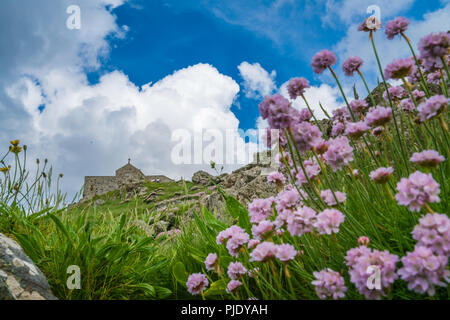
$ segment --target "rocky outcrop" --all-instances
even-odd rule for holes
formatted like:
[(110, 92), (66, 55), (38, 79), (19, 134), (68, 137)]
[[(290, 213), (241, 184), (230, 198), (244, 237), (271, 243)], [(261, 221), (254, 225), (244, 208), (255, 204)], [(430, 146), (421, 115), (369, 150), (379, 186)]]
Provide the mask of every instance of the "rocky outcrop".
[(53, 294), (45, 277), (42, 273), (33, 263), (20, 246), (13, 240), (0, 233), (0, 300), (57, 300)]
[(198, 184), (205, 185), (209, 185), (213, 179), (213, 176), (210, 174), (204, 171), (199, 171), (195, 173), (194, 173), (192, 177), (192, 182)]

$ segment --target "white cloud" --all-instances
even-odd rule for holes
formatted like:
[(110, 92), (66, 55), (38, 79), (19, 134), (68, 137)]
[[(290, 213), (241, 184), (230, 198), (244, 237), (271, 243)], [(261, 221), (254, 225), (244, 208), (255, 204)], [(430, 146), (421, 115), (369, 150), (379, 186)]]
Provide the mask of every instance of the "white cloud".
[(244, 80), (243, 84), (245, 93), (247, 98), (253, 98), (257, 99), (263, 97), (272, 93), (276, 88), (274, 80), (277, 73), (273, 70), (270, 74), (258, 63), (251, 64), (245, 61), (238, 66), (240, 74)]
[[(14, 9), (13, 2), (7, 2), (6, 10), (0, 11), (0, 46), (2, 74), (0, 78), (0, 106), (0, 145), (6, 146), (9, 140), (18, 138), (29, 147), (29, 158), (48, 158), (56, 173), (64, 173), (63, 188), (72, 194), (82, 186), (84, 175), (110, 175), (130, 157), (135, 165), (148, 174), (165, 174), (173, 178), (189, 178), (196, 170), (208, 168), (209, 164), (193, 165), (174, 165), (170, 157), (172, 148), (171, 135), (173, 130), (181, 128), (196, 130), (211, 128), (222, 130), (230, 129), (237, 132), (239, 122), (230, 109), (239, 91), (239, 85), (231, 78), (222, 74), (213, 66), (201, 63), (178, 70), (158, 81), (138, 87), (121, 71), (114, 71), (103, 75), (97, 84), (91, 85), (87, 80), (85, 69), (98, 68), (109, 51), (107, 36), (121, 37), (123, 28), (117, 26), (114, 15), (102, 5), (119, 6), (123, 1), (113, 0), (80, 1), (82, 25), (80, 32), (65, 28), (67, 1), (43, 1), (38, 4), (31, 0), (26, 3), (29, 7), (21, 17), (8, 13)], [(43, 103), (46, 107), (41, 114), (38, 108)], [(241, 165), (225, 167), (228, 171)]]

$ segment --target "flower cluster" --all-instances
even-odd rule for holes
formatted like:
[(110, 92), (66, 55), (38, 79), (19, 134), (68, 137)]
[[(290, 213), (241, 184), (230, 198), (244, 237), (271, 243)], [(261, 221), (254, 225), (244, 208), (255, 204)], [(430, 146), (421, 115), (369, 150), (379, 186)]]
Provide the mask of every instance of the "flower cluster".
[(343, 62), (342, 68), (346, 76), (352, 76), (354, 72), (357, 72), (362, 65), (363, 64), (363, 60), (359, 57), (355, 56), (354, 57), (350, 57)]
[(328, 149), (323, 155), (324, 158), (327, 164), (330, 165), (334, 172), (341, 169), (345, 166), (348, 166), (351, 161), (353, 161), (353, 149), (350, 145), (348, 140), (345, 136), (341, 136), (336, 138), (329, 140), (329, 144)]
[(313, 273), (315, 280), (311, 282), (315, 287), (317, 295), (320, 299), (332, 298), (335, 300), (345, 297), (345, 293), (347, 290), (344, 279), (339, 273), (327, 267), (326, 269)]
[(436, 202), (440, 202), (439, 194), (440, 192), (439, 185), (433, 178), (431, 174), (426, 174), (419, 171), (416, 171), (407, 178), (403, 178), (398, 182), (397, 187), (398, 192), (395, 196), (395, 198), (400, 205), (408, 206), (411, 211), (420, 211), (421, 208), (428, 203)]
[(388, 39), (393, 39), (395, 36), (405, 32), (409, 24), (409, 20), (403, 17), (398, 17), (393, 20), (387, 22), (385, 28), (385, 35), (386, 33)]
[(344, 215), (339, 211), (335, 209), (326, 209), (317, 215), (317, 219), (314, 226), (320, 234), (327, 234), (338, 233), (340, 224), (344, 221)]
[(288, 84), (287, 88), (290, 98), (294, 100), (295, 99), (303, 95), (306, 89), (310, 87), (308, 80), (302, 77), (298, 77), (290, 80)]
[(449, 101), (445, 96), (441, 95), (436, 95), (431, 97), (424, 102), (420, 104), (419, 103), (418, 109), (419, 115), (422, 122), (437, 116), (440, 114), (447, 108)]
[(193, 295), (196, 295), (200, 293), (205, 290), (205, 289), (209, 284), (209, 282), (205, 275), (201, 273), (194, 273), (189, 276), (187, 281), (186, 284), (188, 292)]
[[(346, 263), (349, 268), (350, 279), (352, 283), (354, 283), (359, 292), (364, 295), (368, 299), (380, 299), (381, 297), (386, 295), (385, 291), (398, 277), (395, 271), (398, 258), (398, 256), (391, 254), (386, 250), (386, 251), (373, 250), (364, 245), (359, 247), (351, 249), (347, 252), (345, 259)], [(376, 286), (370, 289), (368, 286), (368, 280), (373, 272), (379, 272), (380, 282), (379, 290)]]
[(219, 233), (216, 239), (217, 244), (223, 244), (225, 243), (229, 253), (231, 255), (234, 257), (237, 257), (241, 248), (249, 241), (249, 236), (243, 229), (238, 226), (234, 225), (224, 230)]
[(435, 286), (447, 286), (442, 280), (450, 282), (450, 272), (446, 268), (448, 257), (440, 255), (434, 255), (431, 249), (421, 246), (416, 246), (413, 252), (408, 252), (406, 256), (401, 259), (403, 267), (398, 270), (398, 273), (401, 278), (408, 283), (408, 289), (409, 289), (421, 294), (427, 293), (431, 296), (435, 294)]
[(450, 254), (450, 220), (447, 215), (436, 213), (428, 214), (424, 216), (419, 220), (419, 224), (416, 226), (412, 232), (413, 238), (418, 241), (417, 245), (429, 248), (434, 253), (448, 257)]
[(403, 59), (398, 59), (393, 61), (392, 63), (388, 64), (385, 70), (385, 75), (387, 79), (399, 79), (406, 78), (413, 71), (414, 61), (414, 60), (410, 58), (407, 58)]
[(446, 159), (436, 151), (434, 150), (425, 150), (421, 152), (412, 153), (414, 154), (410, 157), (410, 161), (424, 167), (436, 167), (442, 162)]

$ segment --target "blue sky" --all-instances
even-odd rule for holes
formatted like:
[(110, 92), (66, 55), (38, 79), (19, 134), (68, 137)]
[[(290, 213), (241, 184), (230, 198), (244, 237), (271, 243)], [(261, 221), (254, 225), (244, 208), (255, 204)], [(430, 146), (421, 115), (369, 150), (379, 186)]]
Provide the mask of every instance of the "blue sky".
[[(207, 63), (213, 65), (223, 74), (227, 75), (240, 82), (242, 78), (237, 67), (242, 61), (257, 62), (267, 71), (276, 70), (276, 84), (281, 85), (294, 76), (305, 76), (313, 83), (319, 83), (309, 65), (311, 57), (316, 51), (325, 48), (333, 48), (345, 35), (347, 24), (343, 22), (333, 24), (325, 23), (322, 19), (326, 10), (326, 1), (318, 1), (313, 5), (304, 1), (282, 1), (276, 19), (268, 19), (267, 25), (257, 25), (266, 23), (260, 20), (240, 22), (246, 18), (240, 10), (233, 8), (243, 1), (191, 1), (161, 0), (153, 1), (133, 0), (114, 10), (118, 25), (126, 25), (130, 29), (125, 39), (111, 39), (112, 51), (100, 69), (89, 74), (90, 83), (96, 83), (100, 75), (115, 69), (121, 70), (137, 85), (155, 82), (181, 68), (199, 63)], [(245, 129), (254, 128), (258, 113), (257, 105), (260, 100), (246, 97), (242, 92), (231, 109), (240, 121), (240, 128)], [(403, 10), (398, 13), (412, 19), (421, 19), (424, 14), (442, 7), (442, 1), (414, 1)], [(245, 9), (261, 11), (273, 5), (275, 1), (246, 1)], [(258, 28), (277, 29), (287, 25), (288, 38), (282, 40), (283, 34), (275, 31), (271, 35)], [(354, 22), (360, 22), (366, 15), (366, 6), (362, 4)], [(216, 10), (223, 10), (221, 14), (217, 14)]]
[[(344, 77), (340, 70), (342, 62), (350, 55), (358, 55), (365, 61), (362, 70), (371, 86), (375, 85), (378, 72), (366, 34), (356, 30), (358, 24), (369, 14), (365, 11), (369, 5), (379, 5), (383, 23), (400, 14), (412, 20), (407, 33), (415, 45), (426, 34), (450, 29), (450, 0), (421, 1), (417, 0), (331, 0), (309, 1), (283, 0), (181, 0), (1, 0), (0, 6), (0, 145), (7, 145), (10, 140), (17, 139), (28, 145), (30, 158), (48, 158), (55, 171), (64, 173), (64, 189), (72, 193), (80, 188), (85, 175), (110, 175), (131, 157), (134, 164), (148, 174), (165, 174), (173, 178), (189, 177), (199, 169), (209, 170), (209, 161), (194, 165), (180, 165), (173, 162), (171, 156), (174, 144), (171, 139), (177, 129), (195, 130), (209, 128), (236, 132), (240, 129), (264, 128), (264, 121), (259, 120), (258, 105), (264, 95), (278, 92), (286, 96), (286, 83), (291, 77), (302, 76), (308, 78), (312, 86), (305, 95), (320, 118), (319, 101), (330, 111), (342, 105), (339, 91), (329, 74), (314, 75), (310, 66), (311, 58), (315, 52), (325, 48), (333, 50), (339, 59), (336, 69), (346, 92), (350, 94), (354, 81), (361, 96), (364, 91), (359, 79)], [(383, 31), (376, 33), (375, 39), (384, 66), (393, 59), (410, 55), (408, 48), (402, 39), (387, 40)], [(81, 30), (70, 30), (66, 28), (67, 6), (77, 4), (81, 11)], [(243, 165), (237, 163), (224, 169), (230, 171)], [(302, 101), (292, 101), (294, 107), (302, 108)]]

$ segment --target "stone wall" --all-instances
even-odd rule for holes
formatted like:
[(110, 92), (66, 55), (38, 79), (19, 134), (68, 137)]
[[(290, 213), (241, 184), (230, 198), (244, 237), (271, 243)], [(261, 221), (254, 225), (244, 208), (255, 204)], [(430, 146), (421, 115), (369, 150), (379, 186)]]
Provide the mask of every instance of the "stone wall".
[(83, 199), (89, 199), (97, 195), (102, 195), (114, 190), (120, 189), (120, 181), (114, 176), (86, 176), (85, 179), (83, 193)]

